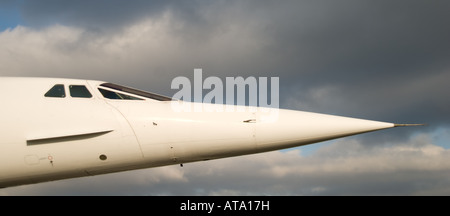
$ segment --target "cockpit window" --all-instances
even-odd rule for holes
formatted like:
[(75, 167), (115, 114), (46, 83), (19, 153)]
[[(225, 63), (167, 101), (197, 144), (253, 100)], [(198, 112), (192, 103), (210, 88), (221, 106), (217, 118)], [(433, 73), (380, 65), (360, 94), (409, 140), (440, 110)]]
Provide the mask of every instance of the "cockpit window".
[(84, 98), (91, 98), (92, 96), (88, 89), (83, 85), (71, 85), (69, 86), (70, 92), (71, 97)]
[(143, 99), (127, 95), (116, 92), (115, 92), (100, 88), (98, 88), (98, 89), (105, 98), (117, 100), (143, 100)]
[(60, 84), (56, 84), (43, 96), (48, 97), (64, 98), (65, 96), (65, 94), (64, 85)]
[(133, 94), (139, 96), (155, 100), (162, 101), (172, 101), (172, 98), (156, 94), (134, 89), (128, 87), (122, 86), (116, 84), (110, 83), (104, 83), (99, 86), (105, 87), (116, 90), (121, 91), (125, 93)]

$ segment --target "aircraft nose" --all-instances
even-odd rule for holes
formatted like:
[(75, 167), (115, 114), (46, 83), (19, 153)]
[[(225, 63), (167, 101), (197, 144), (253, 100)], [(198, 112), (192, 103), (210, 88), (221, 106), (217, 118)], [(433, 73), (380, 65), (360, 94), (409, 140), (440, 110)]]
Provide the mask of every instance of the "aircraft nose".
[(280, 109), (276, 118), (269, 121), (265, 121), (262, 118), (256, 125), (256, 138), (257, 148), (262, 151), (267, 151), (304, 145), (336, 138), (348, 136), (378, 130), (394, 127), (393, 123), (382, 122), (369, 120), (314, 113)]

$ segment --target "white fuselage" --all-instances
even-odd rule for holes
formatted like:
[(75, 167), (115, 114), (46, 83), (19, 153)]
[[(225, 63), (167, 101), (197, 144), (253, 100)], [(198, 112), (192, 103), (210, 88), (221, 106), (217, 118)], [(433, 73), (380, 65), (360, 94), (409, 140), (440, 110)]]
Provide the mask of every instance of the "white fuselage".
[[(0, 187), (4, 187), (136, 169), (177, 164), (242, 155), (288, 148), (361, 133), (393, 127), (395, 124), (290, 110), (266, 109), (245, 107), (241, 110), (229, 111), (225, 108), (220, 111), (180, 111), (173, 108), (174, 101), (162, 101), (143, 97), (100, 86), (105, 82), (69, 79), (37, 78), (0, 78), (0, 97), (2, 101), (0, 108), (1, 121), (0, 126)], [(120, 100), (106, 98), (99, 89), (126, 94), (141, 100)], [(49, 97), (44, 95), (57, 84), (64, 89), (64, 97)], [(92, 97), (78, 97), (73, 89), (85, 86)], [(276, 117), (265, 118), (276, 112)], [(187, 103), (193, 107), (199, 104)], [(225, 105), (210, 105), (216, 107)]]

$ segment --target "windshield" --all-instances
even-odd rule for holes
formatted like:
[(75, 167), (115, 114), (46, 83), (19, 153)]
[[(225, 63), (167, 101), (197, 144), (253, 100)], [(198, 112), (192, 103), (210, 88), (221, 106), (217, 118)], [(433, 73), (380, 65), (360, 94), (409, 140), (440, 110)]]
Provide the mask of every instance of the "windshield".
[(172, 101), (172, 98), (169, 97), (156, 94), (147, 92), (140, 90), (135, 89), (119, 85), (111, 83), (104, 83), (99, 86), (105, 87), (116, 90), (131, 94), (155, 100), (162, 101)]

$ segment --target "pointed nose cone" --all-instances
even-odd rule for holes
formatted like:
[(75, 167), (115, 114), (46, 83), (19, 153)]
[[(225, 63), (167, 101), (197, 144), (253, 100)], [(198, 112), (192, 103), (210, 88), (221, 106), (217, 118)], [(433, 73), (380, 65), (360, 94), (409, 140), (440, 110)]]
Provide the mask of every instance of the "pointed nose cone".
[(259, 151), (266, 151), (287, 148), (309, 144), (342, 137), (394, 127), (394, 123), (390, 123), (375, 121), (345, 117), (298, 111), (286, 110), (279, 109), (276, 118), (272, 112), (272, 117), (265, 121), (263, 117), (256, 125), (256, 143)]

